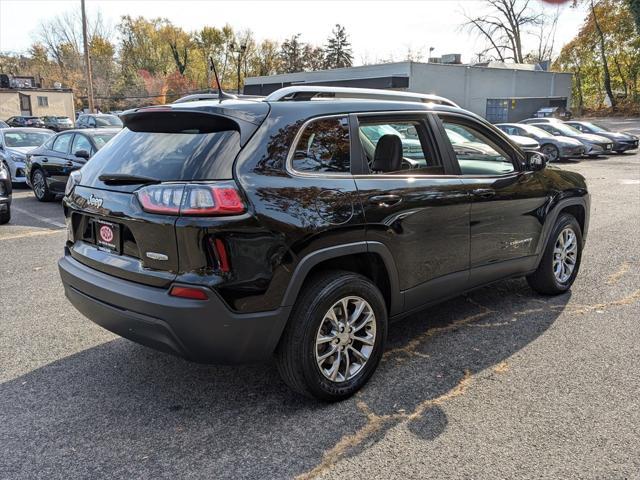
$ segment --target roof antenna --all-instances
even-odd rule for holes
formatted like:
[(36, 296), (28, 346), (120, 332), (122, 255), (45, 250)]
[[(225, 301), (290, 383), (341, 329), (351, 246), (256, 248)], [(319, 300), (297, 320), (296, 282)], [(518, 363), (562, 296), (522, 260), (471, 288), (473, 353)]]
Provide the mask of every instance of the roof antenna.
[(222, 103), (223, 100), (237, 99), (236, 95), (229, 94), (223, 91), (220, 80), (218, 76), (217, 71), (215, 67), (215, 64), (211, 56), (209, 59), (210, 70), (212, 70), (214, 74), (218, 89), (218, 93), (219, 103)]

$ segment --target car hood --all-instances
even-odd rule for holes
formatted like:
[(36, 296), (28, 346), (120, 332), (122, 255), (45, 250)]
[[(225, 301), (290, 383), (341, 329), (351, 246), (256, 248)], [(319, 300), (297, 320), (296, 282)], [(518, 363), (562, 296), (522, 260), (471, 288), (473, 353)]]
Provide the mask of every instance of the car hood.
[(35, 146), (32, 146), (30, 147), (7, 147), (6, 151), (11, 154), (15, 154), (25, 157), (23, 156), (39, 147)]
[(566, 145), (575, 146), (581, 146), (582, 142), (575, 138), (564, 136), (556, 136), (555, 139), (561, 143)]
[(528, 137), (516, 135), (509, 135), (510, 140), (511, 139), (520, 146), (535, 147), (539, 146), (539, 142)]
[(598, 136), (602, 136), (613, 140), (634, 140), (634, 138), (629, 134), (618, 132), (602, 132), (597, 134)]
[(598, 143), (610, 143), (610, 139), (599, 135), (591, 134), (580, 134), (582, 135), (575, 137), (585, 140), (589, 142)]

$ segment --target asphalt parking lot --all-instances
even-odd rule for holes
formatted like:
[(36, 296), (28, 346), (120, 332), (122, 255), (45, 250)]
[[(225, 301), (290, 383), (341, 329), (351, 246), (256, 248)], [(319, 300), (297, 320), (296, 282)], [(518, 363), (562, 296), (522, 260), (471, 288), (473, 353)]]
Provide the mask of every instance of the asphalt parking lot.
[[(232, 367), (196, 365), (113, 336), (82, 317), (65, 299), (56, 264), (66, 237), (60, 203), (39, 204), (28, 189), (15, 190), (12, 222), (0, 228), (0, 479), (139, 478), (504, 478), (640, 478), (640, 154), (634, 153), (559, 165), (586, 175), (592, 195), (591, 225), (580, 274), (570, 294), (549, 299), (532, 293), (523, 279), (502, 282), (434, 307), (390, 327), (389, 345), (377, 374), (360, 394), (339, 404), (327, 405), (298, 397), (285, 388), (272, 364)], [(640, 134), (640, 120), (610, 120), (614, 127)]]

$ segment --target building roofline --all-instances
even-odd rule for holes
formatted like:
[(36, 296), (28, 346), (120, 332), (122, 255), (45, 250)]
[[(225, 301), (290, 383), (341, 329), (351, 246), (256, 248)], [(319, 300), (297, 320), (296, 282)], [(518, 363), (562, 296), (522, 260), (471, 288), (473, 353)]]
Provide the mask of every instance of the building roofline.
[(63, 88), (59, 89), (53, 88), (0, 88), (0, 92), (14, 92), (18, 93), (33, 92), (50, 92), (69, 93), (73, 93), (73, 90), (69, 88)]

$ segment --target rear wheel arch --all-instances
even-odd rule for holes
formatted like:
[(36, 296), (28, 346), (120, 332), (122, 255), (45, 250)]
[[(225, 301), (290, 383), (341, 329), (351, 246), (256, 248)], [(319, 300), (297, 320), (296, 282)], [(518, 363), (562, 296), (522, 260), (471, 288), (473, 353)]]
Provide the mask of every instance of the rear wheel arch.
[(402, 305), (397, 272), (390, 253), (385, 246), (377, 242), (360, 242), (358, 243), (324, 249), (313, 253), (301, 260), (293, 274), (283, 300), (283, 305), (292, 305), (296, 300), (305, 283), (311, 278), (330, 270), (339, 270), (357, 273), (367, 278), (374, 283), (383, 295), (389, 315), (400, 313)]

